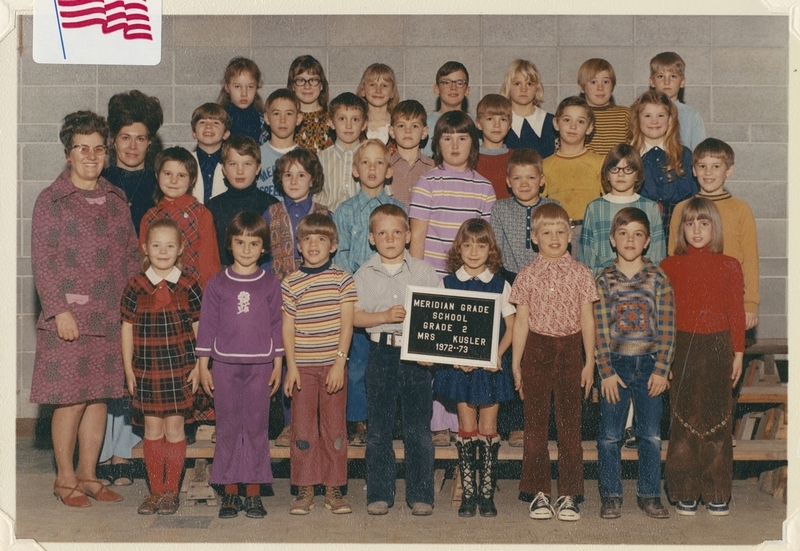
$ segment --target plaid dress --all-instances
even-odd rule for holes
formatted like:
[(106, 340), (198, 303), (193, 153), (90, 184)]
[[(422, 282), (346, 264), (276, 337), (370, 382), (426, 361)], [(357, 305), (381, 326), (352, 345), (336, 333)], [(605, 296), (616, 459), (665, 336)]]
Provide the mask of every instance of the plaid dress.
[(156, 287), (143, 272), (130, 279), (124, 291), (121, 303), (121, 320), (134, 325), (133, 338), (134, 343), (133, 368), (137, 386), (133, 402), (135, 410), (134, 422), (140, 425), (143, 415), (162, 416), (172, 414), (190, 414), (193, 402), (191, 391), (186, 379), (195, 364), (195, 336), (191, 325), (199, 320), (201, 301), (200, 285), (196, 279), (182, 275), (175, 284), (165, 280), (171, 296), (171, 303), (160, 308), (155, 305)]

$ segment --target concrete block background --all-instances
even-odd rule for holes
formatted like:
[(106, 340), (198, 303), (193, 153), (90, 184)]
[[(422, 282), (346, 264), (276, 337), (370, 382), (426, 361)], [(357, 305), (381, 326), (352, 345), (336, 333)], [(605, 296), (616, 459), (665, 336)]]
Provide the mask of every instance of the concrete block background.
[(166, 121), (159, 134), (165, 145), (193, 146), (189, 121), (194, 107), (216, 99), (226, 63), (237, 54), (253, 58), (263, 71), (262, 98), (286, 83), (289, 64), (298, 55), (311, 54), (321, 61), (329, 79), (332, 94), (355, 90), (364, 69), (373, 62), (387, 62), (396, 72), (401, 99), (419, 99), (429, 111), (434, 109), (433, 79), (439, 66), (451, 59), (464, 63), (470, 72), (470, 112), (484, 94), (498, 92), (506, 67), (515, 58), (531, 59), (538, 67), (545, 87), (544, 108), (552, 112), (561, 98), (578, 93), (576, 82), (578, 66), (589, 57), (602, 57), (611, 61), (617, 74), (616, 103), (628, 105), (648, 87), (649, 58), (662, 51), (676, 51), (687, 61), (685, 100), (703, 115), (708, 134), (729, 141), (736, 153), (736, 172), (730, 183), (731, 192), (749, 202), (758, 221), (762, 301), (758, 337), (786, 337), (787, 238), (786, 220), (787, 152), (788, 19), (784, 17), (725, 16), (521, 16), (507, 15), (407, 16), (399, 15), (164, 16), (162, 58), (156, 67), (38, 65), (31, 58), (32, 17), (24, 17), (19, 69), (18, 277), (17, 303), (18, 335), (18, 417), (35, 417), (36, 405), (27, 404), (35, 349), (35, 322), (38, 306), (30, 268), (30, 214), (37, 194), (65, 167), (58, 132), (63, 115), (79, 109), (91, 109), (106, 115), (108, 98), (116, 92), (137, 88), (160, 98)]

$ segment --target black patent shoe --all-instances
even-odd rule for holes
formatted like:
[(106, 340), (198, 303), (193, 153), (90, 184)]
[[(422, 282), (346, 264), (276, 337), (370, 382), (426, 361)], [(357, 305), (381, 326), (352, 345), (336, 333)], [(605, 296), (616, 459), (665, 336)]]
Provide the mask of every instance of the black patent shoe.
[(461, 504), (458, 511), (458, 515), (461, 517), (473, 517), (476, 515), (477, 505), (477, 500), (475, 496), (470, 498), (466, 498), (462, 497)]
[(257, 496), (249, 496), (245, 498), (243, 508), (248, 518), (264, 518), (267, 513), (262, 503), (260, 496), (256, 495)]
[(221, 505), (218, 516), (219, 518), (224, 519), (235, 518), (242, 509), (242, 500), (237, 494), (224, 494), (221, 501)]
[(497, 510), (495, 506), (493, 498), (484, 498), (479, 495), (479, 510), (480, 516), (485, 517), (497, 517)]

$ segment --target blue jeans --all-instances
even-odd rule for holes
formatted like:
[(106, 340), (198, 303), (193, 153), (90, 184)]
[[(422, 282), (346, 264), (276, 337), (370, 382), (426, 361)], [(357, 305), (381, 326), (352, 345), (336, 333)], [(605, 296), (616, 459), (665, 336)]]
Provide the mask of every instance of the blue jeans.
[(370, 342), (368, 336), (363, 330), (355, 327), (349, 352), (348, 369), (348, 384), (347, 391), (348, 395), (346, 411), (346, 421), (351, 422), (365, 421), (368, 419), (364, 376), (368, 359)]
[(631, 397), (633, 397), (638, 446), (639, 468), (637, 488), (638, 497), (646, 498), (661, 497), (661, 451), (660, 422), (662, 410), (662, 395), (650, 398), (647, 387), (648, 381), (655, 368), (654, 356), (650, 354), (630, 356), (611, 353), (611, 365), (628, 388), (618, 387), (620, 399), (616, 404), (611, 404), (601, 396), (600, 401), (601, 422), (597, 445), (599, 465), (599, 487), (601, 497), (622, 497), (621, 468), (621, 449), (623, 442), (624, 427)]
[(429, 429), (432, 411), (431, 371), (415, 363), (400, 361), (400, 348), (370, 342), (369, 358), (365, 376), (368, 419), (365, 457), (367, 492), (367, 504), (385, 500), (392, 507), (395, 495), (396, 462), (393, 446), (392, 433), (398, 395), (401, 401), (405, 455), (406, 502), (410, 506), (418, 502), (433, 504), (434, 494), (433, 489), (434, 451)]

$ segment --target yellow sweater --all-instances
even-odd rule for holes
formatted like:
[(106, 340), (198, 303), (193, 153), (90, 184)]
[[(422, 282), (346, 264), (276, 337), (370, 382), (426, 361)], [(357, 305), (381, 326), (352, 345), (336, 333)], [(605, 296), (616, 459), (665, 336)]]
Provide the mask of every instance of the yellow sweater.
[[(701, 191), (698, 196), (707, 198), (715, 203), (720, 212), (723, 229), (723, 254), (736, 258), (741, 264), (744, 277), (744, 308), (747, 313), (757, 313), (760, 301), (759, 286), (759, 260), (756, 225), (751, 209), (747, 203), (739, 199), (733, 197), (727, 192), (721, 195), (711, 196), (704, 195)], [(671, 218), (668, 251), (669, 256), (673, 254), (679, 229), (681, 214), (687, 200), (676, 205)]]
[(583, 219), (587, 204), (602, 195), (601, 176), (603, 158), (588, 149), (578, 156), (565, 157), (558, 153), (548, 157), (543, 162), (543, 171), (545, 179), (545, 187), (542, 195), (559, 201), (572, 219)]

